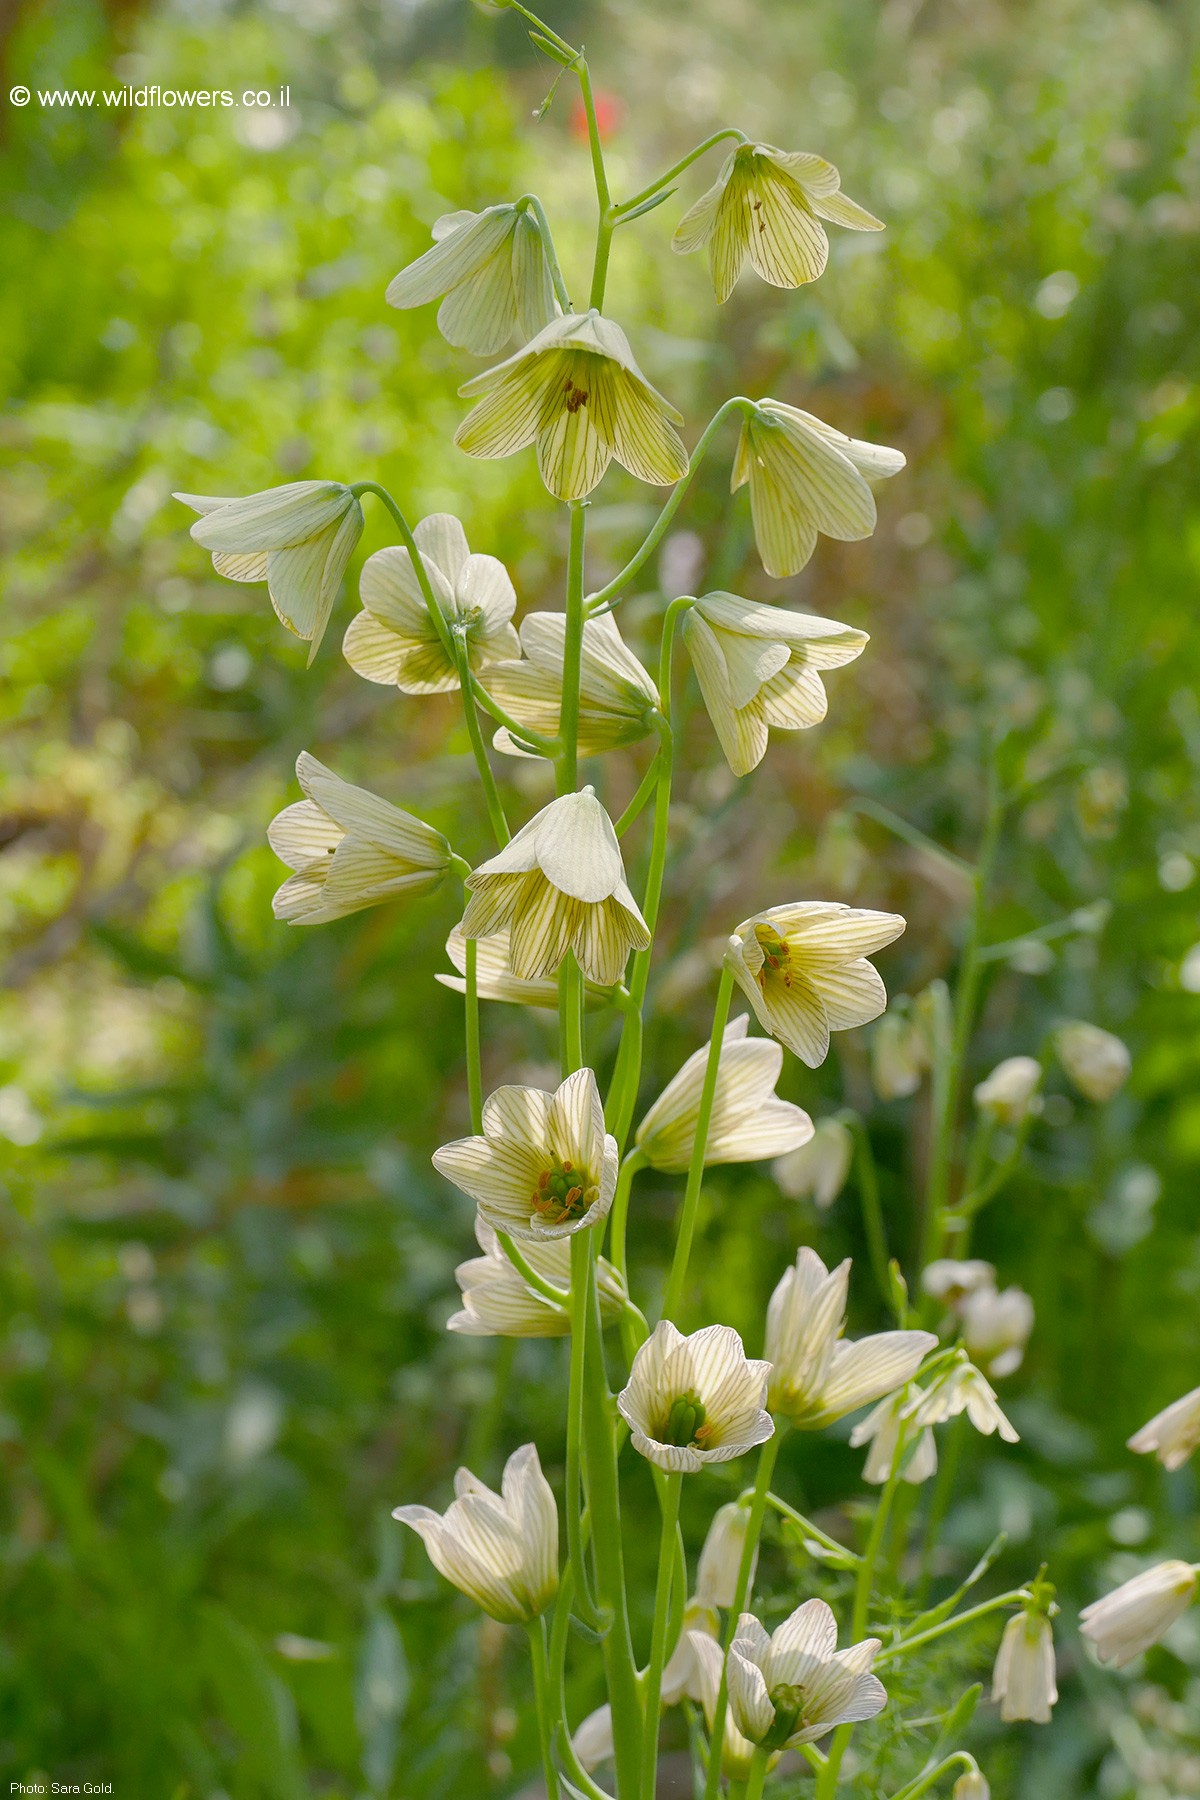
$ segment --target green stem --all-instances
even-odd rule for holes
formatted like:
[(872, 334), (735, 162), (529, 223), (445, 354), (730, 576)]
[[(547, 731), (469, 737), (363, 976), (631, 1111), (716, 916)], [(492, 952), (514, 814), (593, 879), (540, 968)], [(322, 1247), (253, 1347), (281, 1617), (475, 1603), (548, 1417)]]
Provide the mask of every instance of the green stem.
[(716, 999), (709, 1049), (699, 1107), (695, 1136), (671, 1269), (663, 1304), (662, 1317), (673, 1320), (679, 1312), (698, 1215), (709, 1131), (719, 1069), (723, 1038), (732, 995), (734, 978), (731, 965), (724, 963)]
[(942, 1452), (927, 1519), (915, 1602), (920, 1609), (926, 1604), (933, 1570), (933, 1560), (943, 1523), (952, 1499), (966, 1432), (970, 1427), (965, 1413), (954, 1420), (943, 1443)]
[(645, 1719), (642, 1770), (642, 1800), (655, 1800), (662, 1674), (666, 1659), (670, 1601), (676, 1558), (676, 1537), (682, 1482), (682, 1473), (668, 1473), (660, 1489), (661, 1532), (654, 1607), (650, 1658), (644, 1677), (644, 1703)]
[(528, 1629), (532, 1664), (538, 1732), (547, 1800), (558, 1800), (559, 1788), (552, 1742), (552, 1708), (544, 1617), (540, 1616), (529, 1622)]
[(761, 1800), (768, 1764), (769, 1752), (760, 1746), (755, 1749), (745, 1787), (745, 1800)]
[(733, 412), (753, 407), (754, 402), (743, 396), (735, 396), (726, 401), (718, 410), (702, 434), (691, 456), (688, 471), (676, 485), (646, 539), (621, 571), (600, 590), (588, 598), (587, 615), (593, 616), (609, 607), (638, 573), (652, 554), (665, 534), (688, 489), (701, 461), (723, 421)]
[(521, 0), (508, 0), (509, 8), (523, 17), (564, 54), (572, 64), (582, 53), (575, 49), (533, 12), (521, 4)]
[(655, 791), (659, 782), (661, 746), (641, 780), (633, 797), (615, 825), (615, 831), (618, 838), (622, 837), (637, 819), (650, 797)]
[(368, 492), (380, 499), (390, 514), (411, 560), (431, 622), (434, 626), (443, 649), (452, 661), (456, 660), (450, 626), (431, 582), (423, 557), (405, 517), (388, 491), (374, 481), (364, 481), (351, 484), (350, 492), (357, 498)]
[(483, 686), (476, 675), (471, 673), (471, 691), (476, 703), (498, 723), (506, 727), (514, 738), (536, 751), (551, 755), (558, 752), (558, 739), (546, 736), (521, 723), (505, 710)]
[(635, 1148), (626, 1155), (621, 1163), (611, 1211), (610, 1238), (610, 1256), (628, 1292), (626, 1237), (628, 1209), (633, 1178), (647, 1164), (641, 1152)]
[(751, 1578), (780, 1444), (789, 1427), (786, 1421), (777, 1418), (775, 1432), (760, 1448), (756, 1478), (739, 1565), (733, 1602), (727, 1615), (723, 1641), (723, 1664), (710, 1734), (709, 1760), (703, 1800), (718, 1800), (728, 1698), (726, 1670), (729, 1649), (735, 1635), (740, 1614), (747, 1609), (750, 1596)]
[(584, 1031), (584, 1001), (582, 972), (572, 952), (567, 951), (558, 975), (562, 1073), (563, 1079), (585, 1066)]
[(589, 307), (599, 310), (603, 308), (609, 256), (615, 223), (591, 81), (590, 69), (585, 56), (581, 54), (576, 63), (576, 72), (579, 80), (587, 125), (589, 145), (597, 197), (599, 218), (589, 301)]
[(1028, 1597), (1028, 1589), (1020, 1588), (994, 1597), (927, 1629), (899, 1639), (879, 1652), (875, 1660), (877, 1665), (893, 1661), (920, 1647), (998, 1610), (1020, 1603)]
[(575, 792), (577, 782), (577, 745), (583, 624), (584, 559), (586, 523), (586, 502), (570, 502), (563, 682), (559, 727), (560, 748), (557, 763), (557, 790), (560, 795)]
[(478, 1136), (483, 1130), (482, 1109), (483, 1105), (479, 1006), (477, 980), (477, 940), (468, 938), (465, 945), (465, 1036), (469, 1105), (472, 1132)]
[(834, 1557), (841, 1566), (857, 1568), (861, 1560), (858, 1555), (823, 1531), (810, 1520), (773, 1492), (767, 1494), (767, 1502), (773, 1509), (800, 1529), (810, 1538)]
[(454, 633), (454, 653), (459, 671), (464, 715), (493, 833), (501, 848), (509, 842), (511, 836), (496, 782), (487, 754), (479, 719), (479, 714), (472, 695), (472, 685), (465, 639)]
[(883, 1216), (877, 1167), (867, 1125), (860, 1115), (848, 1112), (844, 1116), (855, 1137), (855, 1161), (864, 1227), (873, 1274), (885, 1306), (892, 1312), (894, 1306), (886, 1228)]
[(891, 1800), (918, 1800), (944, 1775), (960, 1765), (965, 1771), (978, 1772), (978, 1763), (968, 1752), (956, 1751), (922, 1774), (895, 1794)]
[(508, 1234), (497, 1231), (496, 1235), (499, 1246), (525, 1282), (543, 1297), (564, 1310), (569, 1309), (571, 1297), (568, 1291), (549, 1283), (532, 1268), (514, 1241)]
[(594, 1273), (592, 1231), (575, 1231), (570, 1240), (571, 1284), (571, 1326), (565, 1485), (565, 1501), (569, 1560), (573, 1572), (579, 1615), (593, 1630), (601, 1623), (598, 1608), (591, 1592), (581, 1529), (583, 1506), (581, 1464), (583, 1426), (587, 1320)]
[(564, 313), (570, 313), (573, 309), (558, 259), (550, 226), (539, 197), (532, 193), (522, 197), (518, 205), (524, 205), (533, 216), (538, 228), (557, 300)]
[(736, 139), (743, 144), (749, 140), (738, 128), (724, 128), (710, 136), (648, 186), (629, 199), (615, 206), (614, 210), (618, 217), (633, 210), (669, 184), (709, 150), (725, 140)]

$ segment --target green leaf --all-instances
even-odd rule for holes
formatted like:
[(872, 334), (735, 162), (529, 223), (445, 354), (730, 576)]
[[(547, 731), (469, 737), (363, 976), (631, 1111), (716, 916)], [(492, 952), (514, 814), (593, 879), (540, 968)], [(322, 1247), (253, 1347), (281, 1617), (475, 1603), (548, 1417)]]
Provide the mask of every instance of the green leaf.
[(309, 1790), (298, 1751), (296, 1716), (289, 1688), (272, 1672), (256, 1641), (224, 1607), (210, 1602), (201, 1609), (202, 1654), (208, 1683), (215, 1696), (223, 1722), (238, 1740), (243, 1768), (266, 1800), (309, 1800)]

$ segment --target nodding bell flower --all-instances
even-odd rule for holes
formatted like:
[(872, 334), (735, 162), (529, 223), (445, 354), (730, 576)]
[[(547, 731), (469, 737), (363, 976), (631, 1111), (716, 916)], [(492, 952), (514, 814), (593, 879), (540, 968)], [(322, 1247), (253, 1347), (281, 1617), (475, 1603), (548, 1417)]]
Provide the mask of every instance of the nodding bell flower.
[(434, 246), (393, 278), (386, 291), (387, 303), (399, 309), (418, 307), (444, 296), (436, 318), (441, 335), (452, 345), (486, 356), (501, 351), (518, 331), (527, 339), (535, 336), (558, 312), (541, 233), (526, 208), (500, 203), (478, 213), (460, 211), (444, 215), (433, 224)]
[(905, 1009), (906, 1003), (902, 998), (897, 1010), (887, 1013), (879, 1022), (871, 1037), (870, 1048), (872, 1082), (878, 1097), (884, 1101), (908, 1097), (917, 1092), (924, 1074), (930, 1067), (929, 1043), (919, 1019)]
[(615, 1752), (611, 1707), (605, 1704), (585, 1717), (571, 1738), (571, 1746), (580, 1765), (589, 1773), (605, 1762), (611, 1760)]
[(743, 777), (759, 765), (767, 749), (769, 728), (795, 730), (815, 726), (825, 717), (828, 702), (819, 671), (842, 666), (858, 657), (869, 640), (866, 633), (831, 620), (750, 602), (722, 591), (699, 598), (685, 613), (683, 632), (707, 709), (728, 764), (735, 775)]
[(1148, 1569), (1082, 1610), (1080, 1617), (1082, 1634), (1091, 1641), (1100, 1660), (1120, 1668), (1160, 1641), (1194, 1601), (1197, 1589), (1198, 1566), (1172, 1559)]
[(908, 1383), (926, 1353), (938, 1345), (933, 1333), (915, 1330), (888, 1331), (851, 1342), (842, 1338), (851, 1264), (849, 1258), (830, 1273), (814, 1250), (804, 1246), (775, 1289), (768, 1306), (765, 1353), (771, 1365), (767, 1407), (802, 1429), (819, 1429)]
[[(505, 930), (476, 940), (476, 989), (479, 998), (551, 1009), (557, 1009), (559, 997), (557, 981), (551, 978), (524, 979), (511, 975), (509, 932)], [(460, 923), (453, 928), (446, 941), (446, 953), (459, 973), (455, 976), (438, 972), (435, 978), (440, 984), (459, 993), (466, 993), (466, 940)]]
[(888, 1001), (882, 979), (866, 958), (897, 938), (906, 927), (900, 915), (857, 909), (831, 902), (803, 902), (769, 908), (738, 924), (726, 951), (727, 960), (763, 1027), (812, 1068), (820, 1066), (828, 1052), (830, 1032), (859, 1026), (880, 1016)]
[(1035, 1321), (1033, 1302), (1027, 1293), (1015, 1286), (1001, 1291), (984, 1285), (965, 1298), (959, 1310), (963, 1341), (971, 1358), (989, 1378), (998, 1379), (1014, 1373), (1020, 1367)]
[[(454, 691), (460, 687), (458, 665), (445, 649), (429, 611), (408, 549), (391, 545), (369, 556), (362, 569), (359, 588), (363, 611), (349, 624), (342, 650), (350, 666), (364, 678), (417, 696)], [(433, 514), (420, 521), (412, 533), (431, 586), (449, 628), (461, 633), (470, 667), (475, 670), (518, 654), (519, 640), (511, 621), (517, 600), (506, 569), (494, 556), (471, 553), (461, 522), (450, 514)]]
[(999, 1406), (994, 1391), (985, 1377), (961, 1352), (960, 1359), (906, 1408), (906, 1415), (918, 1426), (931, 1426), (947, 1421), (965, 1411), (975, 1429), (983, 1435), (997, 1433), (1007, 1443), (1019, 1442), (1019, 1435)]
[(273, 896), (275, 918), (297, 924), (322, 924), (402, 895), (417, 896), (437, 888), (452, 858), (446, 839), (430, 826), (366, 790), (344, 781), (307, 753), (300, 754), (295, 770), (306, 799), (286, 807), (268, 826), (268, 840), (277, 857), (294, 871)]
[(535, 980), (555, 973), (570, 949), (587, 979), (609, 988), (621, 978), (631, 950), (647, 948), (651, 936), (626, 882), (619, 844), (607, 813), (590, 786), (576, 794), (560, 796), (543, 809), (494, 857), (477, 868), (464, 882), (471, 896), (461, 925), (466, 938), (486, 938), (506, 928), (509, 932), (510, 972), (522, 980)]
[(727, 158), (714, 185), (684, 214), (673, 236), (672, 249), (685, 255), (707, 245), (714, 289), (719, 303), (727, 301), (748, 256), (760, 278), (778, 288), (795, 288), (819, 278), (827, 263), (829, 246), (822, 219), (856, 231), (884, 230), (882, 222), (841, 193), (839, 171), (822, 157), (808, 152), (786, 152), (765, 143), (742, 143)]
[(675, 484), (688, 470), (688, 454), (675, 428), (683, 418), (645, 378), (620, 327), (594, 310), (555, 319), (518, 353), (463, 385), (459, 395), (479, 401), (456, 432), (455, 443), (468, 454), (484, 458), (506, 457), (536, 442), (539, 468), (548, 490), (562, 501), (580, 500), (596, 487), (614, 458), (635, 477), (653, 485)]
[(841, 541), (857, 541), (871, 536), (878, 516), (870, 483), (894, 476), (907, 462), (901, 451), (848, 437), (808, 413), (767, 398), (746, 411), (731, 476), (731, 492), (749, 483), (754, 532), (763, 566), (774, 577), (798, 574), (812, 556), (819, 533)]
[(1155, 1453), (1166, 1470), (1176, 1470), (1188, 1461), (1200, 1443), (1200, 1386), (1161, 1411), (1128, 1440), (1128, 1448), (1137, 1453)]
[(1070, 1081), (1084, 1097), (1098, 1104), (1108, 1103), (1129, 1078), (1132, 1066), (1131, 1056), (1125, 1044), (1113, 1034), (1087, 1022), (1073, 1021), (1059, 1028), (1054, 1039), (1058, 1057)]
[(1002, 1720), (1007, 1723), (1027, 1720), (1038, 1723), (1048, 1723), (1057, 1698), (1055, 1650), (1050, 1620), (1041, 1608), (1029, 1607), (1010, 1619), (1003, 1634), (993, 1673), (992, 1700), (1000, 1703)]
[(792, 1199), (811, 1198), (820, 1209), (828, 1210), (842, 1190), (853, 1162), (854, 1142), (852, 1132), (838, 1119), (828, 1118), (816, 1121), (813, 1135), (809, 1142), (790, 1152), (774, 1163), (772, 1173), (782, 1192)]
[(662, 1705), (669, 1706), (678, 1704), (685, 1698), (703, 1703), (705, 1691), (702, 1669), (692, 1639), (695, 1634), (715, 1643), (719, 1632), (719, 1618), (713, 1606), (705, 1603), (698, 1596), (686, 1601), (680, 1635), (663, 1671), (661, 1693)]
[(974, 1090), (974, 1101), (978, 1110), (998, 1124), (1014, 1127), (1040, 1112), (1042, 1103), (1038, 1092), (1042, 1077), (1042, 1065), (1034, 1058), (1022, 1055), (1004, 1059)]
[[(721, 1506), (713, 1516), (697, 1565), (696, 1600), (713, 1608), (730, 1608), (735, 1600), (738, 1575), (749, 1523), (749, 1507), (732, 1501)], [(749, 1584), (752, 1589), (758, 1556), (756, 1545), (750, 1569)]]
[(533, 1087), (507, 1086), (495, 1090), (483, 1104), (483, 1134), (455, 1141), (439, 1148), (432, 1158), (435, 1168), (477, 1203), (482, 1219), (496, 1230), (525, 1239), (562, 1238), (594, 1224), (607, 1215), (615, 1190), (618, 1166), (616, 1139), (605, 1132), (602, 1106), (594, 1073), (585, 1067), (566, 1078), (554, 1095)]
[(958, 1260), (950, 1259), (938, 1259), (928, 1264), (922, 1274), (921, 1285), (929, 1296), (956, 1310), (967, 1297), (981, 1288), (994, 1286), (996, 1273), (994, 1265), (981, 1259)]
[[(447, 1330), (466, 1335), (524, 1338), (568, 1336), (572, 1325), (567, 1307), (557, 1305), (527, 1283), (500, 1246), (494, 1229), (478, 1215), (474, 1228), (483, 1255), (459, 1264), (454, 1273), (464, 1306), (447, 1321)], [(570, 1251), (564, 1238), (525, 1241), (522, 1252), (535, 1273), (567, 1294), (570, 1288)], [(602, 1324), (612, 1323), (621, 1313), (625, 1293), (617, 1270), (603, 1257), (597, 1258), (596, 1277)]]
[[(759, 1160), (784, 1153), (808, 1142), (813, 1134), (812, 1121), (801, 1108), (774, 1095), (774, 1088), (782, 1069), (783, 1051), (772, 1039), (747, 1038), (748, 1015), (742, 1014), (724, 1029), (704, 1158), (706, 1165)], [(707, 1044), (690, 1057), (646, 1113), (637, 1130), (635, 1141), (648, 1165), (663, 1172), (680, 1173), (690, 1168), (710, 1048)]]
[[(581, 653), (577, 742), (579, 756), (592, 756), (638, 740), (650, 732), (659, 702), (658, 691), (646, 670), (625, 645), (612, 615), (584, 621)], [(522, 725), (548, 738), (558, 734), (564, 674), (566, 618), (562, 612), (537, 612), (527, 615), (520, 626), (520, 646), (526, 660), (497, 662), (488, 672), (487, 686), (494, 699)], [(526, 755), (505, 726), (494, 735), (495, 748), (507, 754)]]
[(990, 1785), (978, 1767), (967, 1771), (957, 1779), (951, 1794), (951, 1800), (991, 1800)]
[[(687, 1634), (694, 1663), (703, 1711), (710, 1735), (713, 1729), (725, 1660), (715, 1636), (693, 1629)], [(730, 1780), (744, 1781), (750, 1769), (756, 1747), (737, 1727), (734, 1706), (728, 1705), (726, 1713), (721, 1758), (722, 1771)]]
[(420, 1504), (397, 1507), (391, 1516), (417, 1530), (436, 1569), (492, 1617), (503, 1623), (527, 1622), (542, 1613), (554, 1598), (558, 1585), (558, 1517), (553, 1493), (541, 1470), (536, 1446), (528, 1444), (511, 1454), (504, 1468), (501, 1493), (497, 1494), (463, 1467), (455, 1474), (455, 1498), (443, 1516)]
[(933, 1431), (925, 1426), (915, 1433), (906, 1431), (904, 1444), (901, 1448), (901, 1433), (906, 1411), (921, 1395), (921, 1390), (909, 1386), (887, 1397), (869, 1414), (853, 1428), (849, 1440), (852, 1447), (870, 1446), (863, 1470), (863, 1480), (881, 1486), (890, 1478), (898, 1451), (907, 1455), (900, 1478), (909, 1484), (920, 1485), (937, 1472), (937, 1450)]
[(840, 1724), (862, 1721), (876, 1716), (888, 1701), (886, 1691), (870, 1669), (881, 1642), (872, 1638), (837, 1652), (837, 1622), (827, 1603), (814, 1598), (801, 1605), (770, 1636), (753, 1614), (741, 1613), (728, 1657), (727, 1679), (730, 1707), (737, 1730), (753, 1743), (772, 1751), (812, 1743)]
[(190, 529), (193, 540), (210, 551), (216, 573), (239, 582), (266, 582), (271, 603), (282, 624), (311, 645), (309, 664), (315, 656), (337, 597), (345, 571), (364, 526), (362, 507), (351, 489), (338, 482), (306, 480), (234, 499), (179, 493), (172, 496), (203, 516)]
[(662, 1320), (635, 1354), (627, 1385), (617, 1397), (617, 1406), (631, 1429), (633, 1447), (650, 1461), (669, 1471), (696, 1472), (706, 1463), (730, 1461), (773, 1435), (774, 1426), (763, 1406), (769, 1364), (746, 1358), (739, 1334), (731, 1328), (713, 1324), (685, 1338), (669, 1320)]

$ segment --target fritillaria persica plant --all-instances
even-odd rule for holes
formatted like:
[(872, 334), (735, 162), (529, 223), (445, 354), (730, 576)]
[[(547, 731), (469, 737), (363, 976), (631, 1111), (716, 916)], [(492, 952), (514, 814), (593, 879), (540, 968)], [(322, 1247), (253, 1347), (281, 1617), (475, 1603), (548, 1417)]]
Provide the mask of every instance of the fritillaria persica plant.
[[(905, 930), (899, 915), (805, 896), (729, 923), (710, 1035), (641, 1115), (642, 1024), (669, 845), (677, 639), (682, 638), (719, 746), (736, 777), (756, 769), (773, 734), (817, 726), (828, 704), (822, 676), (864, 654), (860, 628), (718, 591), (675, 599), (662, 611), (656, 667), (645, 668), (620, 635), (619, 604), (679, 510), (702, 457), (728, 455), (732, 491), (747, 486), (758, 555), (771, 576), (796, 574), (824, 535), (854, 541), (875, 529), (876, 489), (905, 459), (772, 396), (729, 398), (698, 436), (638, 365), (636, 324), (605, 312), (608, 260), (620, 233), (672, 197), (694, 163), (723, 147), (721, 170), (679, 220), (672, 249), (707, 254), (718, 304), (743, 274), (791, 289), (822, 275), (832, 233), (881, 231), (822, 156), (720, 130), (627, 200), (611, 194), (586, 56), (514, 0), (536, 43), (581, 90), (599, 213), (589, 288), (568, 286), (541, 201), (531, 193), (439, 219), (432, 247), (391, 281), (386, 301), (401, 309), (439, 302), (438, 325), (452, 346), (501, 360), (464, 380), (460, 450), (488, 459), (534, 450), (546, 489), (568, 509), (564, 607), (522, 616), (509, 574), (457, 518), (439, 513), (411, 527), (396, 500), (374, 481), (305, 480), (239, 499), (179, 495), (199, 515), (191, 534), (230, 580), (265, 583), (280, 621), (318, 650), (361, 531), (367, 495), (386, 507), (399, 541), (368, 558), (343, 653), (358, 675), (409, 696), (460, 695), (495, 850), (473, 868), (428, 824), (303, 755), (296, 770), (304, 796), (272, 822), (269, 841), (292, 872), (275, 897), (278, 918), (307, 925), (435, 891), (463, 895), (448, 947), (464, 1002), (471, 1133), (436, 1152), (437, 1171), (476, 1203), (480, 1254), (457, 1271), (463, 1301), (449, 1328), (481, 1336), (562, 1337), (567, 1379), (565, 1482), (556, 1496), (530, 1443), (511, 1451), (499, 1494), (462, 1469), (446, 1511), (405, 1503), (394, 1516), (420, 1534), (434, 1566), (496, 1620), (526, 1628), (547, 1794), (654, 1800), (663, 1708), (688, 1708), (699, 1789), (757, 1798), (776, 1767), (811, 1772), (817, 1800), (836, 1794), (852, 1729), (888, 1707), (887, 1670), (968, 1622), (1007, 1611), (993, 1690), (1005, 1720), (1047, 1720), (1056, 1697), (1052, 1589), (1042, 1577), (962, 1609), (961, 1598), (871, 1627), (884, 1540), (904, 1536), (905, 1498), (937, 1471), (937, 1430), (952, 1419), (1015, 1441), (990, 1381), (1016, 1369), (1034, 1324), (1030, 1301), (966, 1254), (971, 1217), (1001, 1184), (1038, 1116), (1045, 1058), (1012, 1057), (976, 1088), (977, 1124), (963, 1192), (952, 1192), (964, 1055), (980, 947), (971, 939), (954, 1016), (940, 987), (890, 1015), (874, 1049), (880, 1091), (912, 1094), (932, 1067), (934, 1132), (919, 1306), (886, 1256), (866, 1136), (853, 1113), (814, 1122), (774, 1092), (786, 1053), (815, 1069), (837, 1033), (875, 1021), (888, 1005), (874, 958)], [(685, 1319), (688, 1269), (706, 1165), (775, 1158), (784, 1191), (828, 1205), (858, 1167), (875, 1273), (895, 1328), (853, 1342), (843, 1335), (851, 1273), (803, 1247), (775, 1289), (754, 1358), (729, 1326)], [(802, 1516), (771, 1484), (784, 1434), (821, 1432), (852, 1414), (878, 1500), (860, 1548), (838, 1542)], [(853, 1578), (849, 1618), (805, 1594), (770, 1633), (753, 1611), (758, 1545), (769, 1509), (794, 1523), (810, 1555)], [(558, 1011), (562, 1080), (553, 1092), (512, 1083), (483, 1094), (480, 1000)], [(1161, 1635), (1194, 1597), (1196, 1570), (1168, 1561), (1091, 1607), (1084, 1626), (1104, 1658), (1121, 1663)], [(588, 500), (614, 460), (641, 482), (670, 490), (653, 527), (616, 577), (589, 593), (585, 536)], [(641, 1312), (627, 1229), (632, 1181), (643, 1167), (683, 1178), (673, 1259), (654, 1329)], [(621, 1480), (636, 1457), (649, 1463), (662, 1516), (650, 1632), (642, 1643), (627, 1587)], [(933, 1753), (893, 1798), (911, 1800), (935, 1788), (985, 1800), (989, 1785), (960, 1739), (979, 1689), (947, 1698)], [(679, 1520), (681, 1483), (710, 1481), (710, 1465), (754, 1457), (757, 1474), (739, 1502), (718, 1506), (692, 1578)], [(1066, 1023), (1057, 1033), (1060, 1060), (1082, 1092), (1102, 1104), (1129, 1073), (1124, 1046), (1092, 1025)], [(554, 769), (555, 798), (518, 827), (482, 733), (488, 717), (501, 757), (539, 758)], [(616, 824), (579, 766), (648, 739), (647, 777)], [(1149, 1423), (1133, 1444), (1176, 1467), (1200, 1442), (1200, 1404), (1193, 1393)], [(608, 1703), (582, 1722), (566, 1716), (567, 1655), (602, 1665)], [(599, 1011), (620, 1026), (609, 1069), (588, 1063)], [(632, 889), (622, 839), (646, 831), (649, 874)], [(736, 989), (751, 1011), (729, 1017)]]

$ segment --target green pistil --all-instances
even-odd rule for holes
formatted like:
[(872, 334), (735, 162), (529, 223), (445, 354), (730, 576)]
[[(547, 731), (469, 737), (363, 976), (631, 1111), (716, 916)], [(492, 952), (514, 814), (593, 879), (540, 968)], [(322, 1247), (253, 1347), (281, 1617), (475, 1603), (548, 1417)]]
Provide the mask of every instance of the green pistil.
[(694, 1391), (674, 1399), (662, 1432), (661, 1442), (679, 1447), (687, 1447), (702, 1443), (707, 1435), (705, 1406)]
[(766, 1737), (762, 1741), (762, 1747), (768, 1749), (782, 1749), (798, 1729), (803, 1729), (803, 1711), (804, 1697), (803, 1690), (797, 1686), (784, 1684), (771, 1691), (769, 1698), (775, 1709), (775, 1719)]
[(532, 1209), (554, 1224), (581, 1216), (586, 1210), (587, 1173), (578, 1169), (569, 1161), (560, 1161), (555, 1157), (551, 1167), (541, 1172), (531, 1200)]

